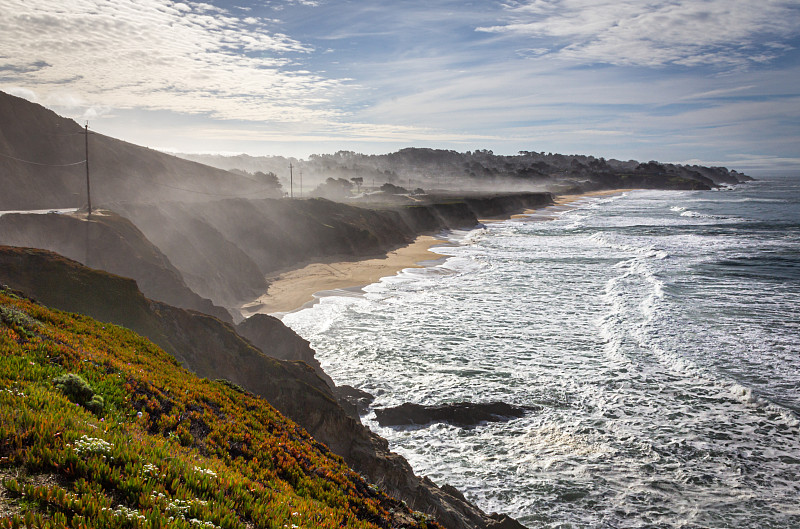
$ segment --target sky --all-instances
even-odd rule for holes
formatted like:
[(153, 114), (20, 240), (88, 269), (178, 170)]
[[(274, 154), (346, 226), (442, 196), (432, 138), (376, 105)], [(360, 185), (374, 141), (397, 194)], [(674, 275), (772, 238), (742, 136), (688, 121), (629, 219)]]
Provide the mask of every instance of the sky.
[(497, 154), (516, 154), (519, 150), (725, 166), (752, 174), (800, 170), (800, 0), (521, 0), (461, 2), (449, 0), (205, 0), (0, 0), (0, 90), (40, 103), (97, 131), (148, 147), (175, 152), (305, 156), (347, 150), (377, 155), (410, 146), (461, 150), (491, 149)]

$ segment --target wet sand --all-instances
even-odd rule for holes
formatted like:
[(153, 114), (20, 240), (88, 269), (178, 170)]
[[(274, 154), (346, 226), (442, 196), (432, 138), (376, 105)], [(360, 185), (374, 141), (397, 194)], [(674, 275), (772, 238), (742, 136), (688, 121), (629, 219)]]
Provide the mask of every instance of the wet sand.
[[(390, 252), (385, 257), (353, 261), (345, 261), (326, 263), (315, 263), (268, 278), (270, 285), (268, 291), (257, 299), (241, 307), (242, 317), (248, 317), (257, 313), (270, 314), (290, 312), (302, 308), (316, 300), (315, 294), (327, 291), (351, 289), (362, 287), (377, 282), (380, 278), (394, 275), (404, 269), (424, 266), (424, 262), (438, 259), (444, 256), (431, 251), (431, 247), (448, 245), (448, 242), (429, 235), (422, 235), (409, 245)], [(563, 211), (562, 207), (587, 197), (606, 196), (623, 193), (632, 189), (616, 189), (569, 195), (559, 195), (555, 197), (556, 211)], [(540, 212), (542, 208), (529, 210), (509, 218), (522, 220), (530, 219), (529, 215)], [(537, 216), (535, 220), (547, 220), (553, 216)], [(498, 222), (497, 218), (480, 222)]]

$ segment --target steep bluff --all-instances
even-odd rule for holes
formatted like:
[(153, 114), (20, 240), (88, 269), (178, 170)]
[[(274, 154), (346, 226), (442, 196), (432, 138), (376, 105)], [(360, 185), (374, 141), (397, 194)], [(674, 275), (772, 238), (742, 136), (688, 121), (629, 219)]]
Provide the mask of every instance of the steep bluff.
[(19, 291), (0, 287), (0, 435), (2, 454), (0, 494), (0, 527), (100, 527), (120, 529), (135, 527), (302, 527), (324, 529), (443, 529), (439, 524), (384, 493), (345, 465), (343, 460), (282, 415), (264, 399), (226, 381), (211, 381), (195, 376), (150, 341), (125, 328), (36, 304)]
[(308, 341), (299, 336), (275, 317), (264, 314), (255, 314), (235, 326), (237, 333), (261, 350), (269, 352), (270, 356), (283, 360), (302, 361), (312, 367), (317, 374), (321, 378), (333, 389), (335, 385), (332, 379), (325, 373)]
[(116, 209), (140, 228), (146, 237), (163, 251), (195, 292), (225, 307), (234, 308), (266, 291), (265, 277), (301, 263), (328, 258), (355, 259), (379, 255), (408, 243), (421, 233), (476, 226), (481, 218), (506, 214), (552, 203), (550, 193), (518, 193), (514, 194), (464, 198), (441, 198), (437, 201), (415, 205), (380, 208), (360, 207), (321, 199), (301, 200), (264, 200), (230, 199), (197, 204), (177, 203), (151, 205), (127, 203), (114, 205)]
[[(305, 363), (272, 358), (238, 335), (232, 326), (213, 317), (149, 300), (137, 289), (134, 281), (89, 268), (48, 251), (25, 248), (0, 247), (0, 281), (53, 307), (87, 314), (97, 319), (123, 325), (151, 339), (200, 376), (226, 379), (268, 400), (271, 404), (345, 459), (350, 466), (417, 510), (431, 514), (446, 527), (457, 529), (478, 528), (520, 528), (518, 524), (507, 517), (487, 515), (448, 487), (439, 488), (429, 480), (417, 477), (403, 458), (389, 451), (387, 442), (371, 432), (337, 403), (329, 386)], [(258, 338), (272, 338), (267, 354), (275, 349), (277, 354), (308, 353), (307, 343), (287, 328), (276, 330), (278, 319), (257, 320), (244, 327)], [(259, 329), (259, 323), (274, 327), (270, 329)]]

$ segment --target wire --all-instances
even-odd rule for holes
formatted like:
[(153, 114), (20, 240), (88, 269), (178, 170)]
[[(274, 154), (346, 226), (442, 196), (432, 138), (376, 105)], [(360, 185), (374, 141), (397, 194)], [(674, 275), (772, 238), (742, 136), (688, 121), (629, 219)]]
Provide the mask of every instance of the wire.
[[(41, 135), (52, 136), (66, 137), (67, 136), (84, 136), (86, 132), (83, 131), (79, 132), (42, 132)], [(96, 134), (92, 131), (89, 131), (90, 134)]]
[(206, 192), (183, 188), (159, 182), (152, 179), (147, 179), (153, 184), (177, 190), (193, 193), (222, 198), (232, 198), (246, 196), (268, 191), (274, 191), (277, 189), (273, 187), (256, 190), (245, 193), (239, 194), (226, 195)]
[(77, 162), (65, 164), (49, 164), (30, 161), (17, 158), (6, 154), (0, 153), (0, 156), (14, 160), (20, 162), (39, 166), (54, 167), (65, 167), (74, 166), (86, 163), (86, 160), (84, 160)]
[[(232, 198), (246, 196), (254, 194), (259, 194), (263, 192), (277, 190), (273, 187), (265, 188), (240, 194), (225, 195), (200, 191), (178, 187), (156, 181), (153, 179), (147, 179), (154, 184), (177, 190), (193, 193), (224, 198)], [(80, 165), (86, 163), (86, 160), (67, 164), (47, 164), (20, 159), (6, 154), (0, 153), (0, 156), (20, 162), (39, 166), (52, 167), (66, 167)], [(236, 175), (251, 181), (258, 182), (255, 179), (240, 175)]]

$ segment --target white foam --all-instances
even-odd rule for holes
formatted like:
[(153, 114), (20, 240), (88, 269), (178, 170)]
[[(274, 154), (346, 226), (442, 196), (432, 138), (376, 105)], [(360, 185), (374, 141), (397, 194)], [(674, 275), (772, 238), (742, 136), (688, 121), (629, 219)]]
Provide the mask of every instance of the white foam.
[[(508, 512), (529, 525), (617, 526), (646, 527), (649, 513), (659, 511), (658, 524), (669, 527), (714, 525), (704, 516), (711, 511), (730, 526), (757, 526), (753, 520), (775, 522), (774, 513), (795, 502), (800, 490), (800, 472), (788, 457), (800, 452), (800, 433), (791, 413), (765, 398), (754, 382), (719, 369), (716, 361), (737, 344), (726, 339), (753, 323), (734, 316), (736, 328), (718, 324), (728, 332), (718, 335), (708, 317), (738, 308), (728, 303), (714, 277), (688, 283), (699, 302), (687, 299), (687, 286), (675, 279), (732, 252), (730, 237), (682, 229), (704, 224), (669, 207), (677, 202), (699, 212), (701, 194), (647, 191), (594, 208), (580, 206), (550, 222), (500, 222), (466, 234), (465, 245), (445, 249), (449, 260), (428, 269), (407, 271), (368, 287), (366, 297), (319, 307), (322, 322), (308, 321), (301, 335), (309, 339), (334, 380), (359, 387), (376, 395), (375, 407), (411, 402), (425, 403), (497, 400), (540, 407), (522, 419), (467, 429), (444, 425), (399, 429), (378, 427), (372, 413), (364, 422), (389, 439), (391, 449), (407, 457), (417, 472), (463, 490), (484, 509)], [(773, 243), (738, 237), (735, 249), (746, 256)], [(753, 348), (770, 340), (787, 348), (787, 359), (794, 344), (756, 334), (740, 338)], [(774, 313), (792, 315), (793, 305), (781, 300)]]
[(14, 210), (0, 211), (0, 216), (8, 214), (34, 214), (38, 215), (43, 214), (66, 214), (73, 213), (77, 212), (79, 208), (62, 208), (60, 209), (29, 210)]

